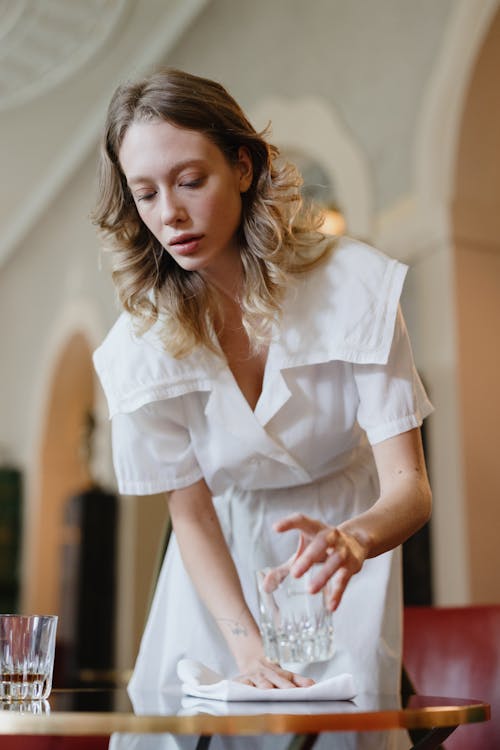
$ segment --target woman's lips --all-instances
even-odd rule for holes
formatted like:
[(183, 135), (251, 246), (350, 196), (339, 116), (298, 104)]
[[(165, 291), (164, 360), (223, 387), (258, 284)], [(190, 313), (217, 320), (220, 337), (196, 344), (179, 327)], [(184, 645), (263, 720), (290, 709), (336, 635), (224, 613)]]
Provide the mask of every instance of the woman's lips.
[(184, 238), (180, 238), (176, 240), (170, 241), (169, 246), (172, 250), (174, 252), (179, 255), (187, 255), (191, 254), (197, 250), (199, 244), (202, 239), (202, 235), (198, 236), (193, 236)]

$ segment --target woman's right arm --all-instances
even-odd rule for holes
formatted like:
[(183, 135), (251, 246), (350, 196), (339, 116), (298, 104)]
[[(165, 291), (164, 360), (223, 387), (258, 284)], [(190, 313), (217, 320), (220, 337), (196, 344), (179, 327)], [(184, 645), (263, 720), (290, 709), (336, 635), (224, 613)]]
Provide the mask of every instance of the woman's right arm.
[(282, 669), (265, 658), (259, 629), (245, 601), (237, 571), (223, 535), (213, 504), (211, 495), (205, 481), (201, 480), (188, 487), (172, 491), (168, 500), (171, 519), (185, 567), (200, 597), (216, 621), (235, 659), (241, 674), (239, 679), (249, 684), (264, 688), (277, 687), (306, 686), (312, 684), (310, 680)]

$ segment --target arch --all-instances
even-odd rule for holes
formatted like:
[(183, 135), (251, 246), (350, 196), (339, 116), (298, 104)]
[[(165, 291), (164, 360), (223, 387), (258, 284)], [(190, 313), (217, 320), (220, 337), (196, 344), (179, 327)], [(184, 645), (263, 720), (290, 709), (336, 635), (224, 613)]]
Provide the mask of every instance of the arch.
[(271, 139), (281, 148), (305, 153), (320, 164), (325, 170), (335, 188), (339, 203), (345, 216), (349, 233), (364, 238), (372, 237), (373, 221), (373, 190), (371, 176), (367, 161), (361, 148), (330, 104), (318, 97), (302, 97), (295, 99), (288, 99), (277, 97), (265, 97), (251, 110), (251, 118), (257, 129), (264, 129), (271, 121)]
[[(54, 325), (44, 346), (44, 355), (36, 381), (35, 407), (29, 443), (24, 514), (21, 607), (23, 611), (58, 611), (60, 586), (59, 550), (62, 532), (62, 513), (65, 502), (71, 494), (84, 488), (90, 477), (84, 465), (79, 461), (78, 450), (82, 422), (89, 407), (93, 410), (97, 424), (93, 445), (92, 478), (105, 487), (115, 487), (112, 465), (110, 430), (107, 405), (103, 391), (98, 385), (91, 358), (92, 352), (104, 338), (107, 328), (92, 300), (82, 298), (72, 300), (58, 312)], [(136, 503), (133, 497), (121, 497), (119, 515), (117, 603), (115, 660), (117, 668), (128, 670), (134, 662), (143, 628), (153, 574), (156, 570), (156, 557), (162, 542), (167, 508), (163, 494), (148, 498), (148, 503)], [(151, 542), (146, 553), (143, 547), (145, 534)], [(58, 475), (59, 465), (64, 462), (63, 474)]]
[[(58, 579), (57, 556), (58, 534), (60, 530), (62, 506), (69, 493), (79, 489), (88, 479), (88, 474), (77, 456), (83, 417), (87, 409), (93, 409), (99, 426), (107, 423), (106, 408), (103, 395), (97, 388), (90, 354), (103, 336), (103, 327), (100, 323), (93, 304), (84, 300), (74, 300), (61, 310), (47, 341), (36, 381), (35, 407), (30, 429), (26, 482), (21, 574), (21, 607), (23, 611), (56, 611), (58, 604)], [(97, 461), (93, 469), (98, 478), (110, 465), (108, 442), (102, 428), (96, 432), (99, 447), (96, 451)], [(60, 481), (54, 476), (58, 471), (58, 461), (63, 455), (67, 464)]]
[(59, 612), (60, 559), (65, 503), (72, 495), (90, 485), (90, 473), (81, 452), (84, 425), (87, 414), (93, 410), (94, 398), (94, 383), (90, 350), (86, 337), (80, 332), (75, 332), (66, 342), (54, 364), (53, 376), (47, 399), (39, 454), (35, 498), (31, 505), (30, 527), (37, 528), (38, 533), (32, 533), (29, 545), (30, 551), (30, 563), (26, 579), (27, 589), (25, 593), (27, 609), (34, 612), (55, 613)]
[(443, 41), (440, 57), (426, 94), (416, 132), (416, 139), (414, 169), (419, 221), (423, 221), (427, 232), (432, 238), (448, 239), (450, 230), (449, 210), (453, 186), (456, 152), (463, 108), (472, 68), (499, 4), (499, 0), (484, 0), (480, 3), (472, 3), (468, 0), (461, 0), (454, 12)]
[(412, 335), (417, 357), (437, 408), (429, 426), (430, 469), (435, 498), (432, 535), (435, 597), (438, 604), (464, 604), (471, 600), (471, 583), (467, 520), (468, 516), (463, 456), (463, 427), (458, 379), (460, 374), (457, 334), (457, 308), (451, 211), (456, 157), (464, 105), (475, 62), (499, 4), (498, 0), (488, 0), (479, 3), (457, 2), (443, 40), (441, 51), (424, 97), (415, 139), (413, 192), (379, 219), (378, 240), (382, 246), (413, 265), (408, 283), (414, 298), (414, 317)]
[(500, 316), (500, 99), (498, 93), (498, 72), (500, 65), (500, 10), (496, 10), (470, 76), (457, 138), (457, 149), (451, 197), (451, 228), (455, 277), (459, 395), (465, 496), (465, 510), (468, 554), (470, 562), (470, 595), (473, 603), (500, 602), (497, 578), (491, 573), (500, 566), (500, 552), (496, 532), (500, 522), (500, 479), (497, 466), (498, 425), (500, 420), (500, 396), (498, 390), (500, 375), (500, 351), (497, 345)]
[(473, 3), (468, 0), (457, 0), (443, 38), (440, 53), (422, 100), (419, 119), (416, 125), (413, 159), (413, 185), (408, 194), (376, 217), (375, 237), (377, 244), (403, 261), (414, 264), (440, 249), (447, 251), (446, 247), (450, 240), (450, 209), (457, 144), (463, 106), (471, 70), (500, 0), (484, 0), (480, 3)]

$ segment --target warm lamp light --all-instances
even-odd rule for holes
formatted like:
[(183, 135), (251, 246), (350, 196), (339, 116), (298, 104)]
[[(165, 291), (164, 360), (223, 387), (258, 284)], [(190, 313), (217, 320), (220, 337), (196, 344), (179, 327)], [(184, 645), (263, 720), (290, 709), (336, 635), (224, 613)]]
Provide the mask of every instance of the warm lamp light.
[(345, 217), (339, 209), (333, 206), (329, 207), (326, 207), (324, 211), (324, 220), (320, 228), (320, 229), (324, 234), (333, 235), (341, 235), (345, 233), (346, 225)]

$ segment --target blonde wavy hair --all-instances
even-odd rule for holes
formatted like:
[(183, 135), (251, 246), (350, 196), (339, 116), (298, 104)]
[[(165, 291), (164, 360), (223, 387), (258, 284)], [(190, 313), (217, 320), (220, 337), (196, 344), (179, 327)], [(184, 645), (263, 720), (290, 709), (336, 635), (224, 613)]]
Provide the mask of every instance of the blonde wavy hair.
[(254, 350), (269, 340), (273, 322), (278, 319), (284, 294), (294, 275), (320, 263), (328, 250), (319, 231), (322, 219), (316, 210), (304, 210), (301, 194), (302, 178), (293, 164), (279, 160), (279, 150), (265, 140), (266, 131), (257, 133), (237, 103), (219, 83), (168, 67), (138, 81), (125, 83), (116, 90), (110, 102), (100, 151), (98, 201), (92, 216), (104, 239), (105, 247), (111, 251), (111, 273), (122, 307), (134, 317), (137, 334), (143, 334), (158, 321), (159, 335), (167, 351), (175, 357), (184, 356), (200, 343), (219, 353), (213, 334), (220, 310), (217, 294), (200, 272), (183, 270), (169, 255), (140, 219), (119, 160), (120, 147), (129, 126), (136, 121), (164, 120), (180, 127), (201, 132), (218, 146), (230, 163), (236, 162), (241, 145), (248, 150), (252, 160), (253, 177), (250, 189), (242, 195), (242, 213), (238, 236), (244, 277), (243, 292), (240, 300), (244, 326)]

